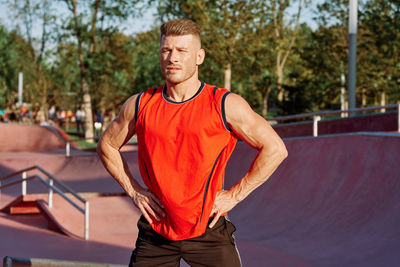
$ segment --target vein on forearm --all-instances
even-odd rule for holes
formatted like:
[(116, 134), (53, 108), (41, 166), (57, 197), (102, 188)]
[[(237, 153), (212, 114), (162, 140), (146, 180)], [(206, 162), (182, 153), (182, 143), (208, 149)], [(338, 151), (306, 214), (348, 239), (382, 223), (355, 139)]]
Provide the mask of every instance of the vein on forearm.
[(232, 188), (235, 198), (239, 202), (245, 198), (253, 191), (267, 180), (277, 168), (283, 160), (285, 156), (279, 149), (269, 150), (261, 148), (256, 156), (249, 169), (246, 175), (236, 184)]
[(106, 169), (110, 174), (121, 186), (126, 192), (130, 197), (135, 190), (134, 188), (138, 185), (137, 181), (133, 177), (130, 172), (127, 164), (120, 151), (108, 144), (102, 143), (99, 155)]

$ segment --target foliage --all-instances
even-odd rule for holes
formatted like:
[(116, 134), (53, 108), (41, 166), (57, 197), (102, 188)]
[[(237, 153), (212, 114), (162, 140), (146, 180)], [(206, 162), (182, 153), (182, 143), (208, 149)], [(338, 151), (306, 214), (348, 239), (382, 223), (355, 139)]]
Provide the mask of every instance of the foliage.
[(18, 53), (15, 49), (16, 44), (15, 35), (9, 33), (4, 27), (0, 25), (0, 109), (4, 109), (10, 106), (13, 102), (13, 92), (16, 92), (17, 82), (16, 84), (19, 68), (19, 66), (15, 64), (17, 60)]
[[(395, 1), (385, 1), (363, 1), (359, 7), (359, 17), (357, 41), (357, 106), (378, 105), (383, 92), (390, 96), (390, 102), (396, 102), (399, 98), (399, 71), (396, 65), (399, 60), (400, 36), (398, 30), (399, 26), (399, 4)], [(326, 1), (319, 5), (316, 20), (319, 25), (307, 41), (307, 47), (301, 54), (303, 63), (312, 75), (301, 75), (297, 82), (305, 84), (314, 93), (310, 95), (313, 110), (326, 109), (338, 109), (340, 105), (340, 90), (341, 84), (340, 77), (343, 72), (347, 77), (348, 31), (347, 27), (348, 21), (348, 0), (336, 0), (332, 1)]]
[(360, 64), (364, 67), (358, 71), (362, 76), (360, 87), (366, 91), (370, 103), (376, 102), (376, 95), (383, 92), (390, 96), (390, 102), (396, 102), (400, 97), (400, 31), (400, 1), (376, 0), (378, 1), (368, 1), (365, 5), (360, 15), (361, 25), (360, 29), (362, 54), (360, 56)]
[[(261, 106), (260, 112), (266, 117), (268, 97), (273, 89), (277, 90), (274, 95), (281, 94), (285, 73), (285, 67), (297, 34), (298, 19), (304, 1), (230, 1), (226, 0), (210, 1), (180, 1), (158, 0), (159, 14), (162, 20), (174, 18), (186, 18), (191, 19), (198, 23), (203, 29), (203, 43), (207, 50), (207, 58), (202, 69), (209, 74), (211, 69), (220, 71), (214, 72), (213, 78), (217, 78), (215, 74), (224, 75), (225, 81), (224, 86), (229, 89), (233, 83), (232, 90), (240, 93), (257, 108)], [(287, 10), (293, 6), (294, 2), (299, 2), (298, 12), (292, 20)], [(211, 66), (207, 65), (210, 59)]]
[[(10, 3), (13, 17), (20, 26), (10, 29), (0, 26), (0, 108), (9, 107), (16, 99), (18, 72), (24, 72), (24, 100), (45, 110), (54, 105), (64, 109), (76, 109), (78, 104), (83, 104), (85, 92), (89, 95), (92, 110), (117, 112), (123, 102), (131, 95), (155, 86), (161, 85), (164, 81), (159, 68), (159, 30), (156, 25), (150, 30), (129, 37), (120, 25), (138, 14), (147, 4), (156, 5), (160, 22), (173, 18), (188, 18), (197, 22), (203, 29), (202, 41), (206, 52), (206, 60), (200, 67), (200, 79), (221, 87), (226, 85), (227, 70), (231, 71), (232, 90), (242, 95), (256, 111), (264, 115), (268, 106), (269, 116), (309, 112), (324, 109), (339, 109), (340, 103), (341, 73), (347, 75), (348, 31), (348, 0), (325, 0), (318, 5), (315, 20), (317, 26), (314, 30), (305, 24), (296, 24), (298, 1), (230, 1), (226, 0), (206, 1), (177, 1), (163, 0), (129, 1), (94, 0), (88, 1), (62, 0), (55, 1), (41, 0), (15, 0)], [(387, 102), (394, 103), (400, 99), (400, 3), (395, 0), (359, 0), (359, 18), (357, 42), (357, 106), (380, 104), (381, 97), (386, 97)], [(77, 5), (77, 14), (73, 13), (73, 2)], [(42, 29), (34, 35), (33, 28)]]
[(159, 61), (160, 37), (160, 33), (159, 29), (154, 29), (147, 32), (141, 33), (137, 35), (133, 41), (133, 46), (131, 49), (132, 53), (130, 59), (132, 63), (132, 82), (131, 87), (129, 91), (131, 94), (141, 92), (139, 91), (144, 91), (149, 88), (156, 87), (164, 83), (164, 80), (160, 70)]

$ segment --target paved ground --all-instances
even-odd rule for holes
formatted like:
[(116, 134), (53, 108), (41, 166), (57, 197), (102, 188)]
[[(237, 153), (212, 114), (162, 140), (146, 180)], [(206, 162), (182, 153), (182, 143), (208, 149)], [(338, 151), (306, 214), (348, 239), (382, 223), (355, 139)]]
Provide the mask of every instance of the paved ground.
[[(237, 227), (236, 237), (244, 266), (399, 266), (400, 226), (400, 142), (400, 136), (354, 135), (293, 139), (285, 140), (290, 155), (267, 183), (253, 193), (228, 214)], [(0, 212), (0, 257), (9, 256), (48, 258), (126, 264), (133, 248), (136, 228), (135, 221), (138, 215), (129, 200), (123, 197), (92, 198), (93, 240), (88, 241), (59, 234), (47, 229), (47, 221), (40, 215), (27, 215), (11, 216)], [(18, 169), (38, 164), (79, 192), (122, 192), (117, 183), (110, 178), (95, 155), (89, 154), (67, 158), (60, 152), (0, 152), (0, 176)], [(248, 169), (255, 152), (245, 144), (239, 142), (228, 165), (226, 175), (226, 187), (233, 185)], [(137, 175), (136, 150), (128, 149), (124, 154), (133, 173)], [(4, 189), (0, 202), (0, 206), (20, 193), (20, 188)], [(37, 193), (43, 190), (39, 184), (28, 184), (28, 193)]]

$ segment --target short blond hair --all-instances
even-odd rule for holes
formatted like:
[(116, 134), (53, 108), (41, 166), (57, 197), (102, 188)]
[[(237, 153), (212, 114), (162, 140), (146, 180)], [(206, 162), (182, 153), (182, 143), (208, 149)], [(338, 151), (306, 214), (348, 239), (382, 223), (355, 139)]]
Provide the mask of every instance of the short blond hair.
[(161, 40), (163, 36), (175, 36), (188, 35), (190, 34), (195, 36), (199, 38), (199, 39), (201, 43), (201, 30), (200, 26), (191, 20), (185, 19), (174, 19), (162, 24), (160, 28), (161, 32)]

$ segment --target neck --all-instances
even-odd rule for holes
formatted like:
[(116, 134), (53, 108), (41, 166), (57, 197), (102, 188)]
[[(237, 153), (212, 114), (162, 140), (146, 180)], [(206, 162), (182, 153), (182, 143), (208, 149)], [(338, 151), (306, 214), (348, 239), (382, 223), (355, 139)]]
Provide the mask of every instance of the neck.
[(185, 101), (189, 99), (194, 95), (195, 95), (199, 88), (201, 84), (197, 77), (194, 79), (189, 79), (183, 82), (177, 84), (166, 81), (167, 89), (167, 94), (168, 98), (176, 102), (181, 102)]

